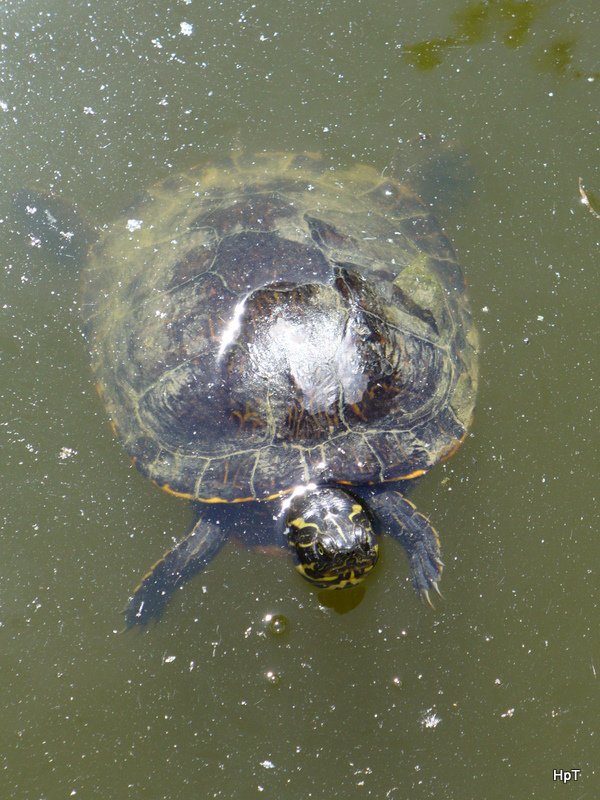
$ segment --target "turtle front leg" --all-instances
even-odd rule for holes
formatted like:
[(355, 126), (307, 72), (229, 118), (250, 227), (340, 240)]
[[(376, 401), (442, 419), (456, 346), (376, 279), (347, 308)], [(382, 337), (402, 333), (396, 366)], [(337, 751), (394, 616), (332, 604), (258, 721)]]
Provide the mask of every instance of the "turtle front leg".
[(413, 584), (417, 593), (431, 605), (429, 593), (432, 588), (439, 594), (438, 584), (441, 578), (443, 567), (441, 557), (439, 536), (426, 517), (417, 511), (415, 506), (398, 491), (386, 491), (372, 498), (371, 503), (381, 520), (385, 530), (402, 544), (409, 559)]
[(136, 588), (125, 610), (126, 628), (136, 625), (144, 625), (159, 618), (171, 596), (177, 588), (194, 575), (203, 570), (220, 549), (227, 539), (228, 534), (224, 527), (211, 520), (207, 512), (197, 510), (193, 526), (185, 538), (164, 554), (160, 560), (155, 563)]

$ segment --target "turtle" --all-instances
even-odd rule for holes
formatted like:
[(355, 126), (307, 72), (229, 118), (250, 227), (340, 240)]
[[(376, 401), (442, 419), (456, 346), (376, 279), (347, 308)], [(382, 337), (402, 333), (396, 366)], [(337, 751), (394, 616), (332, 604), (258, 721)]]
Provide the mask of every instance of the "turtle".
[(104, 231), (90, 251), (83, 274), (81, 308), (97, 387), (114, 429), (138, 470), (161, 489), (192, 504), (193, 520), (185, 536), (154, 563), (135, 589), (124, 612), (128, 628), (158, 619), (175, 589), (206, 567), (233, 534), (255, 548), (276, 545), (291, 551), (299, 573), (316, 587), (341, 589), (359, 584), (377, 563), (380, 536), (387, 533), (405, 547), (415, 591), (427, 599), (438, 586), (443, 568), (438, 533), (406, 496), (407, 489), (437, 464), (453, 455), (464, 441), (472, 420), (477, 388), (477, 334), (469, 308), (464, 276), (452, 245), (423, 199), (406, 183), (359, 162), (343, 167), (313, 153), (237, 153), (215, 158), (159, 182)]

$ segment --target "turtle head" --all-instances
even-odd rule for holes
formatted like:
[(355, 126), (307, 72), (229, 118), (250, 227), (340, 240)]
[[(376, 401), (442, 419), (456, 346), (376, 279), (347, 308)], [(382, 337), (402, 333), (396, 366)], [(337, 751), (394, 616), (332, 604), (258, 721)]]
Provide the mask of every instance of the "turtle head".
[(286, 530), (289, 544), (296, 556), (298, 571), (315, 586), (330, 588), (343, 588), (360, 583), (376, 563), (378, 556), (378, 547), (375, 534), (367, 511), (360, 501), (345, 491), (337, 488), (315, 487), (295, 492), (286, 508)]

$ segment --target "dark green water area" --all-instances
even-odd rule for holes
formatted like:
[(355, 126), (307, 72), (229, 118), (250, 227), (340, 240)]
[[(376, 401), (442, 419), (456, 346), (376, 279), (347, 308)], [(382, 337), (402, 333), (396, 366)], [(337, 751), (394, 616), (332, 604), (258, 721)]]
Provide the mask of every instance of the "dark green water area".
[[(0, 7), (0, 714), (0, 796), (29, 800), (195, 800), (199, 798), (291, 800), (425, 800), (597, 798), (600, 784), (599, 500), (600, 94), (600, 7), (597, 0), (368, 1), (111, 0), (5, 0)], [(364, 594), (340, 613), (300, 578), (286, 561), (228, 545), (204, 573), (176, 594), (159, 625), (123, 634), (122, 609), (143, 571), (184, 531), (190, 517), (186, 503), (160, 492), (136, 472), (111, 432), (93, 386), (78, 311), (78, 270), (57, 262), (45, 247), (31, 247), (18, 233), (9, 196), (24, 186), (52, 191), (97, 224), (112, 220), (145, 186), (217, 154), (240, 148), (321, 152), (334, 163), (367, 162), (384, 171), (401, 165), (407, 144), (422, 135), (468, 152), (473, 175), (462, 203), (440, 203), (435, 211), (460, 254), (481, 339), (480, 391), (473, 431), (456, 457), (430, 472), (411, 497), (431, 517), (441, 535), (445, 570), (435, 611), (414, 596), (403, 551), (390, 539), (383, 540), (381, 562), (365, 584)], [(581, 770), (567, 785), (553, 771)]]

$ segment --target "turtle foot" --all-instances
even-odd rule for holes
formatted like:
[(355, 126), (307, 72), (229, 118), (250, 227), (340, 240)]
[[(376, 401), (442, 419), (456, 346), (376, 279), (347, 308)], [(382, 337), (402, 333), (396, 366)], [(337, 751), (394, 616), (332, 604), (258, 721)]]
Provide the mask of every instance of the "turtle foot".
[(412, 582), (417, 594), (433, 607), (430, 594), (433, 590), (441, 596), (438, 586), (444, 566), (441, 557), (439, 536), (427, 518), (417, 511), (413, 504), (396, 491), (388, 491), (374, 498), (372, 502), (378, 512), (387, 531), (403, 545), (409, 560)]
[(441, 578), (444, 565), (440, 558), (440, 551), (437, 535), (426, 518), (416, 512), (420, 518), (426, 522), (429, 530), (421, 527), (421, 536), (417, 539), (403, 540), (410, 562), (412, 582), (416, 592), (433, 608), (429, 592), (433, 589), (440, 597), (442, 596), (438, 585)]
[(179, 587), (193, 576), (203, 570), (228, 538), (224, 528), (211, 521), (207, 514), (198, 514), (188, 535), (155, 563), (136, 588), (125, 610), (125, 620), (127, 629), (137, 625), (143, 626), (160, 618), (170, 598)]
[(169, 598), (177, 583), (173, 580), (165, 582), (156, 572), (156, 568), (141, 581), (129, 601), (124, 611), (126, 630), (138, 625), (144, 626), (151, 622), (159, 620), (163, 613)]

